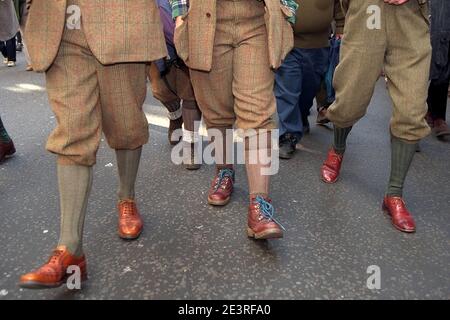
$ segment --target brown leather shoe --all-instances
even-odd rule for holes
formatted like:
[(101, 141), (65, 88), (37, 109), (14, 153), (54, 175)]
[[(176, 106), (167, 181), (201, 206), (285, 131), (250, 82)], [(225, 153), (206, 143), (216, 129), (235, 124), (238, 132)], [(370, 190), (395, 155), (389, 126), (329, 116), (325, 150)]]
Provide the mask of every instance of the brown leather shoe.
[(174, 145), (178, 144), (181, 140), (182, 137), (181, 134), (178, 140), (177, 139), (173, 140), (172, 137), (173, 134), (175, 130), (178, 130), (182, 128), (183, 122), (183, 118), (181, 117), (175, 120), (170, 120), (170, 122), (168, 130), (168, 138), (170, 145)]
[(87, 266), (85, 256), (76, 257), (71, 254), (65, 246), (58, 246), (53, 252), (47, 263), (42, 266), (38, 269), (30, 273), (21, 276), (19, 284), (20, 287), (30, 289), (36, 289), (55, 288), (63, 285), (71, 274), (67, 274), (67, 270), (69, 266), (77, 266), (80, 268), (82, 281), (87, 280)]
[(118, 233), (121, 239), (130, 240), (137, 239), (140, 235), (142, 231), (143, 227), (143, 223), (135, 202), (132, 200), (124, 200), (119, 202), (118, 207), (119, 212), (118, 229)]
[(216, 206), (223, 206), (229, 203), (233, 189), (235, 174), (234, 170), (230, 169), (221, 169), (217, 174), (212, 182), (211, 186), (208, 193), (208, 204)]
[(415, 223), (413, 218), (406, 207), (405, 203), (401, 197), (392, 197), (386, 196), (384, 199), (382, 208), (391, 218), (393, 226), (399, 230), (408, 233), (412, 233), (416, 231)]
[(334, 148), (331, 148), (328, 153), (327, 158), (323, 165), (321, 169), (322, 180), (326, 183), (330, 184), (334, 183), (338, 180), (343, 159), (343, 153), (342, 155), (335, 152)]
[(438, 138), (442, 138), (442, 137), (450, 135), (450, 129), (445, 120), (441, 119), (436, 119), (434, 120), (433, 131), (434, 135)]
[(274, 214), (274, 209), (271, 203), (270, 199), (258, 196), (251, 199), (248, 211), (248, 224), (247, 233), (249, 237), (257, 239), (274, 239), (283, 237), (283, 227), (276, 220), (273, 216)]
[(4, 161), (6, 158), (12, 156), (16, 151), (13, 141), (12, 140), (8, 143), (0, 142), (0, 162)]

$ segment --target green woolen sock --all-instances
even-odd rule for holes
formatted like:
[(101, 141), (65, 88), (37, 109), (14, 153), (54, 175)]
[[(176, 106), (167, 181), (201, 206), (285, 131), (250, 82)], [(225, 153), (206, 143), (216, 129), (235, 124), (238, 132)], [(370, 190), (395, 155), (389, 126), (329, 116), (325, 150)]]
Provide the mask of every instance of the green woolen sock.
[(346, 146), (346, 141), (349, 134), (353, 127), (341, 128), (334, 126), (334, 149), (338, 154), (342, 154), (345, 152)]
[(58, 165), (57, 169), (60, 198), (61, 222), (60, 237), (58, 245), (65, 245), (71, 253), (76, 256), (83, 255), (82, 241), (84, 222), (87, 209), (88, 198), (92, 187), (93, 176), (92, 167), (73, 165)]
[(406, 142), (406, 141), (392, 136), (391, 143), (391, 170), (388, 188), (386, 193), (388, 197), (389, 196), (402, 197), (404, 182), (409, 169), (416, 151), (417, 143)]
[(116, 150), (116, 155), (118, 167), (119, 179), (119, 187), (118, 196), (120, 200), (134, 200), (135, 196), (135, 184), (142, 152), (142, 147), (135, 150)]
[(12, 140), (11, 139), (6, 130), (0, 116), (0, 142), (7, 143), (8, 143)]

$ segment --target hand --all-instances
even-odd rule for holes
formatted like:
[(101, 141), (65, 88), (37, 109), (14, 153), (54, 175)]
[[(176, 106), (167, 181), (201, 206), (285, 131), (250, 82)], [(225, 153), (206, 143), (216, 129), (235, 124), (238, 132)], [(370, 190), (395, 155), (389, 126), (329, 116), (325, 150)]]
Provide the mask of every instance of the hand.
[(396, 5), (401, 5), (406, 3), (410, 0), (384, 0), (385, 3)]
[(335, 37), (335, 39), (340, 40), (343, 38), (343, 34), (336, 34)]
[(184, 19), (183, 21), (182, 16), (177, 16), (179, 17), (176, 17), (175, 23), (175, 27), (177, 28), (183, 24), (184, 23)]

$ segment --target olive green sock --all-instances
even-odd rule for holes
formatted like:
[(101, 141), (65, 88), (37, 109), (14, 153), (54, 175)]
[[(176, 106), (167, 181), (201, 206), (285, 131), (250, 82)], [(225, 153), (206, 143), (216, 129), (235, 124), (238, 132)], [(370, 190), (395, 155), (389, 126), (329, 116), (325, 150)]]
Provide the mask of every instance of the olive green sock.
[(343, 154), (345, 151), (347, 138), (353, 127), (341, 128), (334, 126), (334, 150), (339, 154)]
[(84, 222), (87, 209), (88, 198), (91, 190), (93, 177), (92, 171), (92, 167), (73, 165), (58, 165), (57, 169), (60, 198), (61, 222), (60, 237), (58, 245), (65, 245), (71, 253), (76, 256), (81, 256), (83, 253), (82, 242)]
[(0, 116), (0, 142), (7, 143), (8, 143), (12, 140), (11, 139), (6, 130)]
[(118, 167), (119, 181), (119, 187), (118, 196), (120, 200), (133, 200), (135, 197), (135, 184), (139, 166), (142, 151), (142, 147), (135, 150), (116, 150), (116, 154)]
[(413, 143), (405, 141), (395, 137), (392, 137), (391, 142), (391, 170), (388, 188), (386, 195), (391, 196), (402, 197), (404, 183), (406, 176), (408, 172), (414, 156), (416, 152), (417, 143)]

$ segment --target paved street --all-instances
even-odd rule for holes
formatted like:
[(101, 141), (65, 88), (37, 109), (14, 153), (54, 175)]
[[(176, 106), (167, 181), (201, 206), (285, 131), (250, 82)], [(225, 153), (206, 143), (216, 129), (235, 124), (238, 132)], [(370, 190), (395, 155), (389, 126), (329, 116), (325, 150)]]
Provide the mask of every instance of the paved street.
[[(355, 128), (350, 137), (341, 178), (338, 184), (329, 187), (319, 180), (319, 169), (332, 139), (332, 131), (313, 125), (310, 135), (303, 139), (300, 151), (293, 160), (281, 162), (280, 173), (273, 178), (272, 196), (278, 217), (287, 228), (284, 240), (256, 242), (246, 237), (246, 178), (242, 165), (237, 170), (237, 188), (230, 204), (224, 208), (211, 208), (206, 201), (206, 194), (213, 172), (213, 166), (203, 166), (199, 172), (188, 172), (183, 167), (174, 165), (170, 159), (171, 147), (167, 144), (165, 111), (152, 97), (148, 97), (145, 107), (150, 123), (151, 140), (144, 150), (137, 187), (137, 197), (145, 222), (144, 232), (137, 242), (123, 242), (116, 234), (116, 192), (117, 179), (114, 153), (103, 141), (98, 154), (93, 191), (90, 198), (84, 240), (90, 278), (79, 292), (64, 288), (41, 291), (22, 290), (17, 287), (18, 277), (45, 262), (58, 237), (59, 229), (58, 197), (54, 156), (45, 151), (45, 142), (56, 122), (48, 104), (43, 75), (24, 72), (25, 64), (20, 53), (18, 67), (9, 69), (0, 64), (0, 114), (16, 145), (18, 153), (0, 166), (0, 299), (331, 299), (450, 299), (450, 144), (429, 137), (421, 143), (422, 152), (417, 154), (407, 181), (406, 200), (417, 222), (417, 233), (410, 235), (396, 231), (381, 210), (381, 201), (389, 173), (389, 119), (391, 108), (384, 81), (380, 80), (368, 114)], [(367, 268), (373, 264), (381, 269), (381, 290), (369, 290), (366, 284)]]

